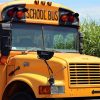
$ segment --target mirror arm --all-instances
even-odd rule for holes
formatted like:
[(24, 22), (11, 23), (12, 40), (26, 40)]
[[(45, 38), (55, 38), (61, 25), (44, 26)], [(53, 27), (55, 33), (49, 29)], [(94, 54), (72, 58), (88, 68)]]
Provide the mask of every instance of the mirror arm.
[(83, 54), (83, 34), (81, 33), (79, 33), (79, 50), (80, 54)]
[(50, 86), (54, 85), (54, 81), (55, 81), (53, 73), (53, 71), (46, 60), (44, 59), (43, 59), (46, 64), (47, 65), (50, 77), (48, 81), (50, 84)]

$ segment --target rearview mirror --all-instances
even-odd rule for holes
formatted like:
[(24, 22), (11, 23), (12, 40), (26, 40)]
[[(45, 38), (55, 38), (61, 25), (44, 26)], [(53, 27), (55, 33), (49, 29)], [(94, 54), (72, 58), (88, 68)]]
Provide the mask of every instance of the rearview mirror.
[(52, 58), (54, 54), (54, 52), (52, 51), (45, 51), (39, 50), (38, 49), (37, 54), (40, 59), (48, 60)]

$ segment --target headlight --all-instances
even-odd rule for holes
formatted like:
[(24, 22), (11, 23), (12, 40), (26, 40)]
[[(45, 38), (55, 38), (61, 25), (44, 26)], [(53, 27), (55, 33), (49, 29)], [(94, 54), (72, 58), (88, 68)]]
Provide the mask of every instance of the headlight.
[(65, 87), (63, 86), (51, 86), (51, 94), (61, 94), (65, 93)]

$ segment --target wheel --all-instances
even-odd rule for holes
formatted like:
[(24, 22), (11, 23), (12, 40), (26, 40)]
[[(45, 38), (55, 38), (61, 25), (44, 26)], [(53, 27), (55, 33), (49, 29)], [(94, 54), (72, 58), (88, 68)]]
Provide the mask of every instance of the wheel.
[(34, 100), (36, 99), (32, 97), (29, 93), (23, 92), (19, 92), (17, 93), (10, 97), (12, 98), (9, 100)]

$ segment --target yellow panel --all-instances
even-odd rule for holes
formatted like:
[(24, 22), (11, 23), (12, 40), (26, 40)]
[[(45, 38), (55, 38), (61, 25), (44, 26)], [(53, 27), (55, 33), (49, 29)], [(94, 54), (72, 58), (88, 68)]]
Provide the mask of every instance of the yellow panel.
[(40, 23), (45, 24), (51, 24), (58, 25), (59, 19), (59, 12), (57, 7), (50, 6), (46, 5), (39, 5), (31, 4), (27, 4), (26, 7), (28, 10), (28, 12), (26, 14), (26, 22), (31, 23), (38, 23), (42, 24)]
[(6, 84), (6, 66), (5, 65), (1, 65), (0, 63), (0, 100), (1, 100), (2, 96), (3, 90)]

